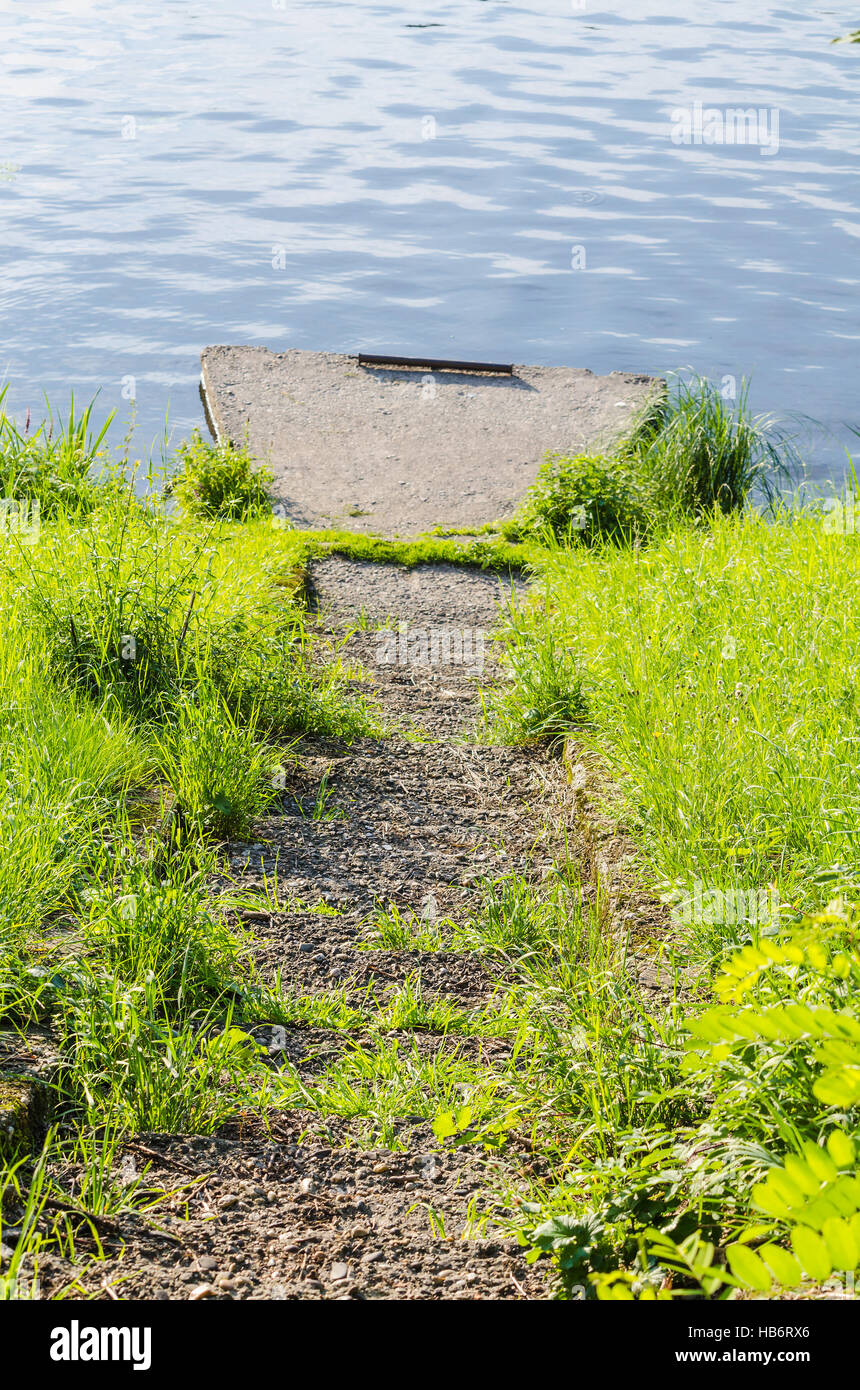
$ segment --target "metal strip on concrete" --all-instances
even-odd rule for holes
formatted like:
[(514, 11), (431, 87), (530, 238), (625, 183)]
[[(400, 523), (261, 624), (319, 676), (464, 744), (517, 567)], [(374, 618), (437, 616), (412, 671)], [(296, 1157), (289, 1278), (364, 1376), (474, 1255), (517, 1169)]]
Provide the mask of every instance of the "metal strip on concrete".
[(267, 463), (275, 475), (274, 498), (298, 526), (339, 527), (394, 536), (414, 535), (435, 526), (474, 527), (511, 515), (534, 479), (547, 451), (574, 453), (610, 446), (661, 382), (650, 376), (615, 372), (601, 378), (584, 369), (515, 365), (511, 375), (359, 365), (357, 356), (294, 350), (279, 354), (257, 347), (213, 346), (202, 353), (202, 392), (209, 422), (216, 439), (247, 444), (258, 461)]

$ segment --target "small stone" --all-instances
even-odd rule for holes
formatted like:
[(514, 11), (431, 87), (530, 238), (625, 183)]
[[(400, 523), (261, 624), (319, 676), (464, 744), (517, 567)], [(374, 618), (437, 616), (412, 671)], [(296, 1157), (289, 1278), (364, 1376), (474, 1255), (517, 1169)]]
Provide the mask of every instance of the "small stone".
[(384, 1259), (384, 1254), (380, 1251), (368, 1251), (363, 1256), (363, 1260), (369, 1263), (378, 1262)]
[(312, 1194), (317, 1190), (316, 1185), (311, 1177), (306, 1177), (301, 1179), (299, 1185), (302, 1192), (308, 1194)]
[(197, 1301), (203, 1298), (217, 1296), (213, 1284), (200, 1284), (190, 1291), (188, 1297), (189, 1301)]
[(219, 1206), (221, 1210), (229, 1210), (239, 1205), (240, 1198), (235, 1195), (226, 1195), (220, 1199)]
[(218, 1267), (218, 1261), (214, 1256), (208, 1255), (203, 1255), (198, 1257), (197, 1264), (199, 1269), (203, 1272), (210, 1272)]
[(302, 953), (311, 953), (314, 949), (314, 944), (307, 942), (302, 942), (299, 946), (299, 951)]
[(390, 1165), (385, 1163), (378, 1163), (372, 1167), (371, 1172), (376, 1175), (388, 1174), (392, 1171)]
[(330, 1278), (331, 1277), (332, 1281), (337, 1282), (341, 1281), (347, 1278), (349, 1272), (348, 1267), (345, 1263), (337, 1262), (332, 1265)]

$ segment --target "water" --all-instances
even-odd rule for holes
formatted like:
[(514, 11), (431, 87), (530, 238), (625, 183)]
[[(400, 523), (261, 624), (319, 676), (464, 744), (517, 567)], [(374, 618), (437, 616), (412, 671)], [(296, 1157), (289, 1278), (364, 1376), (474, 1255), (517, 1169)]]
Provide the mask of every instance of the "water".
[[(42, 392), (61, 405), (100, 392), (100, 408), (118, 410), (117, 438), (135, 407), (141, 453), (161, 435), (168, 406), (174, 438), (200, 423), (199, 352), (211, 343), (259, 343), (274, 349), (380, 350), (663, 373), (688, 365), (724, 384), (750, 376), (755, 409), (814, 418), (804, 443), (816, 476), (841, 475), (849, 423), (860, 422), (857, 393), (860, 202), (860, 46), (828, 43), (860, 23), (857, 0), (810, 6), (757, 0), (584, 0), (439, 0), (426, 6), (331, 0), (160, 1), (116, 0), (0, 0), (0, 237), (0, 375), (9, 378), (13, 413), (39, 412)], [(674, 144), (672, 111), (761, 107), (763, 140), (777, 111), (779, 144), (775, 154), (749, 144)]]

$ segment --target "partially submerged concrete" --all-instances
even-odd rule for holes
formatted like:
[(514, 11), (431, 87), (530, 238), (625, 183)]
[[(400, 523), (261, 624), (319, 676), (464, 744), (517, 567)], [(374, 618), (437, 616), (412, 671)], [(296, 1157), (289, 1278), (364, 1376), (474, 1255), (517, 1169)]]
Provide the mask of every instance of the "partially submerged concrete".
[(296, 524), (307, 527), (333, 526), (390, 535), (411, 535), (438, 525), (473, 527), (510, 515), (534, 479), (547, 450), (573, 454), (605, 446), (620, 435), (660, 382), (655, 378), (616, 372), (601, 378), (586, 370), (561, 367), (516, 366), (512, 375), (359, 366), (356, 356), (299, 351), (276, 354), (263, 348), (217, 346), (202, 353), (202, 391), (215, 437), (247, 446), (275, 472), (274, 498)]

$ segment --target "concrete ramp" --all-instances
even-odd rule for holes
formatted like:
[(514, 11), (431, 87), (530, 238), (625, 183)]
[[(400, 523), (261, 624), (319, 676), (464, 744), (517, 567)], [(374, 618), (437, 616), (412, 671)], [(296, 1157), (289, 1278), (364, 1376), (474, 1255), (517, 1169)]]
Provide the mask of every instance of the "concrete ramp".
[(546, 451), (577, 452), (607, 446), (623, 432), (651, 393), (661, 385), (658, 378), (618, 372), (601, 378), (582, 368), (526, 366), (473, 371), (415, 366), (360, 365), (357, 356), (293, 350), (278, 355), (263, 348), (214, 346), (202, 353), (202, 390), (210, 426), (216, 439), (248, 444), (254, 456), (275, 472), (274, 498), (299, 527), (336, 527), (395, 536), (415, 535), (434, 526), (475, 527), (510, 515), (534, 480)]

